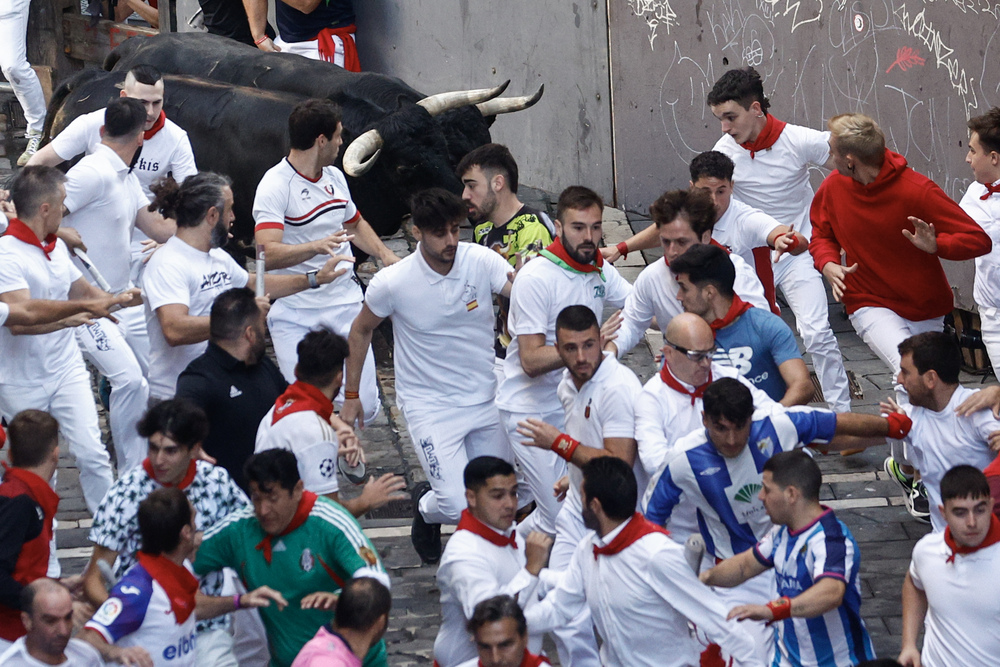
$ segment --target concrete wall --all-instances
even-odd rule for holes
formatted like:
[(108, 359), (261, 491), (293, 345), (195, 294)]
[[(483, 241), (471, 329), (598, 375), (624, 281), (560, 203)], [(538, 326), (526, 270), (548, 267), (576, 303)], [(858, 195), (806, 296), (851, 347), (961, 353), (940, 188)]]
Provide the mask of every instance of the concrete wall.
[(605, 0), (507, 0), (503, 2), (482, 2), (466, 0), (356, 0), (359, 52), (363, 69), (395, 75), (427, 95), (452, 89), (481, 88), (512, 80), (506, 95), (530, 94), (544, 83), (545, 95), (535, 107), (517, 114), (499, 117), (491, 130), (495, 141), (508, 145), (517, 159), (523, 182), (556, 192), (571, 184), (586, 184), (611, 202), (613, 189), (606, 9)]

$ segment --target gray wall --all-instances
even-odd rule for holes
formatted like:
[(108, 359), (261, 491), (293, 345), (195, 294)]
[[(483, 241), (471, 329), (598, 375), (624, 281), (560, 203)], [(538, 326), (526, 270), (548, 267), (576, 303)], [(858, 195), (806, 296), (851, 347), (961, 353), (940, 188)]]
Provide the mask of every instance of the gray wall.
[(531, 94), (544, 82), (546, 94), (534, 108), (516, 114), (499, 117), (491, 129), (493, 140), (508, 145), (518, 161), (523, 182), (556, 192), (571, 184), (586, 184), (610, 201), (613, 194), (612, 152), (611, 148), (606, 0), (555, 0), (543, 3), (536, 0), (506, 0), (498, 3), (479, 0), (356, 0), (359, 53), (363, 69), (395, 75), (425, 94), (457, 89), (489, 87), (510, 78), (507, 95)]

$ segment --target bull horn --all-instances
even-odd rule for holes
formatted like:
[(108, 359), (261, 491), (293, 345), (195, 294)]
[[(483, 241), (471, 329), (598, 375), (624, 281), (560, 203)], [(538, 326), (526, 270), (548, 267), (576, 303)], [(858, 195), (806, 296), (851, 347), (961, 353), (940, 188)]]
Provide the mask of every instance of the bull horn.
[(383, 145), (383, 140), (377, 129), (371, 129), (354, 139), (345, 151), (343, 161), (344, 170), (346, 174), (356, 178), (361, 176), (368, 172), (377, 160)]
[(511, 81), (508, 80), (495, 88), (449, 92), (428, 96), (416, 103), (420, 106), (425, 108), (432, 117), (463, 106), (482, 103), (492, 99), (502, 94)]
[(524, 110), (534, 105), (541, 97), (544, 91), (544, 84), (533, 95), (527, 96), (507, 98), (493, 99), (476, 105), (481, 114), (485, 117)]

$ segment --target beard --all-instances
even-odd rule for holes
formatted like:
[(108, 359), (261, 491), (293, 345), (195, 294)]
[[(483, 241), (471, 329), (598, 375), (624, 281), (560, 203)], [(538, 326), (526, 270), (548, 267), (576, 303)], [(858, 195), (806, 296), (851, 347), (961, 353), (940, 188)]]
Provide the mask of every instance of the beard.
[(228, 243), (229, 235), (229, 231), (226, 226), (225, 223), (220, 220), (212, 230), (210, 243), (213, 248), (222, 248)]
[(564, 235), (561, 240), (567, 253), (572, 259), (581, 264), (587, 264), (592, 263), (595, 259), (597, 251), (597, 246), (590, 241), (585, 241), (576, 246), (571, 246), (568, 242)]
[[(484, 199), (481, 206), (473, 208), (470, 217), (474, 223), (482, 223), (490, 220), (497, 206), (497, 198), (491, 191)], [(502, 224), (502, 221), (491, 220), (496, 225)]]
[(585, 527), (589, 530), (599, 531), (600, 524), (595, 513), (587, 507), (585, 505), (582, 510), (582, 517)]

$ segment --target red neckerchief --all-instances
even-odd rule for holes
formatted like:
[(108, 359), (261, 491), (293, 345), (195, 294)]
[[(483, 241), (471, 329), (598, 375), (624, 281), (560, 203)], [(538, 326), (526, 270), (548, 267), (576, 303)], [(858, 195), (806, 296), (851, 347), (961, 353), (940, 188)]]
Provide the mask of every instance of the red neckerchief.
[(753, 160), (756, 154), (754, 153), (770, 149), (780, 136), (786, 125), (784, 121), (777, 120), (773, 115), (767, 114), (765, 125), (755, 141), (750, 141), (740, 144), (741, 147), (750, 151), (750, 156)]
[(739, 296), (734, 294), (733, 301), (729, 310), (723, 318), (714, 320), (713, 322), (709, 323), (712, 330), (717, 331), (730, 325), (746, 311), (753, 307), (752, 304), (744, 302)]
[(600, 274), (603, 281), (604, 278), (602, 268), (604, 263), (603, 254), (598, 250), (595, 254), (595, 263), (587, 264), (582, 264), (571, 258), (562, 243), (561, 238), (557, 236), (554, 242), (539, 253), (563, 268), (580, 273), (591, 273), (596, 272)]
[(13, 237), (23, 242), (38, 248), (42, 250), (47, 260), (51, 260), (50, 253), (54, 250), (57, 240), (56, 234), (51, 234), (46, 237), (44, 246), (39, 240), (35, 232), (24, 223), (16, 218), (10, 220), (5, 234)]
[(333, 36), (340, 37), (344, 47), (344, 70), (355, 72), (361, 72), (359, 57), (353, 36), (356, 31), (356, 24), (351, 24), (346, 26), (335, 28), (325, 28), (316, 35), (318, 51), (322, 60), (333, 64), (336, 50), (336, 46), (333, 40)]
[(60, 498), (51, 487), (48, 482), (36, 474), (20, 468), (10, 466), (3, 461), (4, 478), (16, 479), (23, 483), (28, 489), (31, 496), (43, 510), (45, 518), (44, 523), (49, 526), (56, 514)]
[(509, 538), (505, 536), (476, 518), (467, 510), (463, 510), (458, 524), (456, 530), (466, 530), (486, 540), (492, 544), (499, 547), (511, 547), (517, 550), (516, 536), (516, 532), (512, 532)]
[(275, 536), (267, 535), (256, 545), (256, 549), (262, 551), (266, 562), (270, 565), (272, 556), (272, 542), (274, 538), (279, 538), (290, 533), (302, 525), (309, 516), (313, 507), (317, 500), (317, 495), (309, 491), (304, 491), (296, 511), (289, 524), (282, 532)]
[(944, 535), (944, 540), (946, 544), (951, 550), (951, 554), (946, 561), (948, 563), (954, 563), (956, 555), (963, 555), (975, 552), (981, 549), (989, 547), (1000, 542), (1000, 520), (995, 515), (991, 515), (991, 521), (989, 530), (985, 538), (981, 544), (975, 547), (968, 547), (957, 544), (952, 537), (950, 527), (946, 527)]
[(161, 113), (150, 129), (144, 132), (144, 140), (148, 141), (151, 139), (164, 127), (166, 118), (165, 112), (161, 109)]
[(992, 194), (1000, 193), (1000, 183), (996, 184), (984, 184), (984, 186), (988, 191), (984, 194), (979, 198), (984, 201), (988, 199)]
[(137, 557), (140, 564), (165, 591), (170, 601), (171, 608), (178, 624), (183, 624), (195, 610), (196, 602), (196, 596), (199, 586), (197, 578), (186, 568), (174, 562), (162, 555), (154, 555), (139, 551)]
[(610, 543), (602, 547), (593, 546), (593, 552), (595, 561), (599, 555), (609, 556), (617, 554), (625, 549), (644, 536), (655, 533), (669, 535), (668, 531), (644, 518), (641, 513), (635, 512), (627, 524)]
[(702, 398), (704, 391), (712, 382), (711, 370), (708, 379), (703, 385), (695, 387), (693, 391), (688, 390), (672, 373), (667, 364), (664, 364), (660, 372), (661, 380), (672, 389), (682, 394), (690, 396), (692, 406), (694, 406), (696, 399)]
[(287, 387), (284, 393), (280, 395), (276, 401), (272, 419), (272, 426), (284, 417), (297, 412), (308, 411), (317, 413), (324, 421), (329, 422), (334, 410), (333, 402), (328, 398), (315, 386), (299, 380)]
[(163, 483), (155, 477), (153, 467), (147, 457), (142, 463), (142, 467), (149, 477), (163, 486), (168, 488), (176, 486), (179, 490), (185, 490), (193, 481), (197, 472), (197, 466), (196, 462), (193, 458), (189, 463), (188, 469), (184, 477), (176, 485)]

